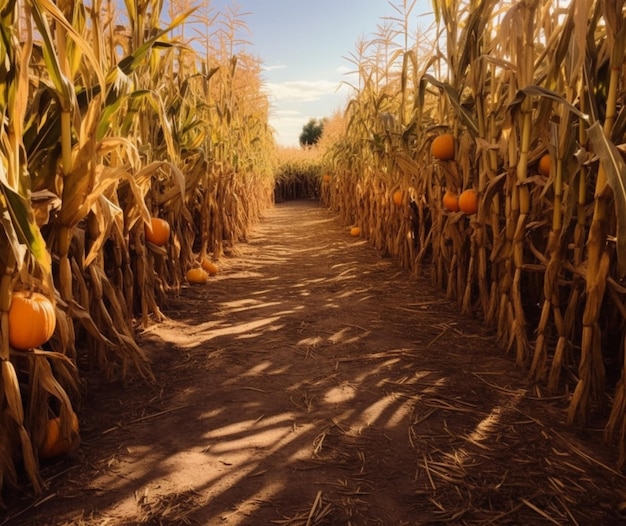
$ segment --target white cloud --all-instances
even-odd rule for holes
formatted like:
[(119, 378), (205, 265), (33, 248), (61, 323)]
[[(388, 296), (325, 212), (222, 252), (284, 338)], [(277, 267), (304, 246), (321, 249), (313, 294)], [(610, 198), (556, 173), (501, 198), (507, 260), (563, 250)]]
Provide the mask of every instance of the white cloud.
[(267, 83), (266, 87), (274, 98), (282, 101), (286, 100), (304, 102), (318, 101), (322, 96), (334, 94), (338, 86), (337, 82), (325, 80), (307, 81), (301, 80), (299, 81), (289, 81), (278, 83)]
[(287, 67), (287, 65), (281, 64), (277, 64), (279, 65), (268, 66), (264, 66), (262, 69), (265, 71), (272, 71), (282, 69), (286, 69)]

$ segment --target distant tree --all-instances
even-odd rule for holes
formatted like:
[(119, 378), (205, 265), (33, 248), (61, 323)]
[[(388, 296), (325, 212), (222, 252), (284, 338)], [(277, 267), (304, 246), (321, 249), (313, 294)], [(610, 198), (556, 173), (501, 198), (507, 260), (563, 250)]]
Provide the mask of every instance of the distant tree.
[(318, 120), (312, 117), (307, 124), (303, 128), (299, 138), (299, 142), (302, 147), (315, 145), (319, 140), (322, 134), (324, 126), (324, 119)]

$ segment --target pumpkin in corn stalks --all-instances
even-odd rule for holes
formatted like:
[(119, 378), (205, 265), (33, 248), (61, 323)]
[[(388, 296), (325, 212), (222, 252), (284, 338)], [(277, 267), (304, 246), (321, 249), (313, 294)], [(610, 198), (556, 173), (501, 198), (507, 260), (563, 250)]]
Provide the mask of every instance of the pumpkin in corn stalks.
[(209, 279), (209, 275), (207, 271), (200, 267), (189, 269), (186, 274), (187, 281), (191, 284), (202, 284), (207, 283), (208, 279)]
[(159, 218), (153, 217), (151, 220), (150, 225), (145, 225), (145, 237), (148, 242), (159, 246), (163, 246), (168, 242), (170, 235), (170, 226), (168, 222)]
[(551, 164), (551, 158), (549, 154), (544, 154), (540, 159), (538, 166), (539, 173), (545, 176), (549, 176), (550, 172)]
[(218, 268), (216, 264), (211, 261), (204, 259), (201, 263), (201, 267), (211, 276), (216, 275), (218, 272)]
[(459, 199), (455, 192), (451, 190), (446, 190), (443, 197), (442, 201), (443, 207), (447, 210), (451, 212), (457, 212), (460, 210), (459, 205)]
[(356, 227), (352, 227), (350, 231), (350, 235), (354, 237), (358, 237), (360, 234), (360, 228), (355, 226)]
[(39, 457), (45, 459), (52, 458), (66, 454), (77, 444), (79, 435), (79, 424), (77, 415), (72, 411), (71, 420), (71, 436), (63, 436), (60, 417), (55, 417), (48, 419), (44, 441), (39, 450)]
[(455, 150), (455, 143), (453, 135), (449, 134), (443, 134), (436, 137), (431, 144), (431, 155), (439, 160), (450, 160), (454, 158)]
[(401, 206), (403, 202), (403, 191), (399, 190), (395, 192), (394, 193), (392, 197), (393, 201), (396, 206)]
[(47, 297), (40, 293), (24, 291), (17, 291), (13, 293), (8, 315), (9, 331), (9, 344), (16, 349), (26, 350), (38, 347), (48, 341), (53, 335), (56, 325), (56, 316), (53, 304)]
[(475, 214), (478, 210), (478, 197), (476, 191), (472, 189), (468, 189), (461, 193), (458, 199), (458, 204), (460, 211), (467, 215), (471, 215)]

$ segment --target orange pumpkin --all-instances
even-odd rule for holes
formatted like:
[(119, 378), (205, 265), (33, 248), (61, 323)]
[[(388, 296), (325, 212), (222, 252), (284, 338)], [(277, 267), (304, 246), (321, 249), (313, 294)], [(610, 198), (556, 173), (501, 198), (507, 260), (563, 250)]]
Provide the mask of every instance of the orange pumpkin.
[(168, 222), (160, 218), (152, 217), (150, 225), (145, 225), (145, 236), (147, 241), (156, 245), (161, 246), (165, 245), (168, 241), (170, 236), (170, 226)]
[(9, 344), (16, 349), (25, 350), (38, 347), (49, 340), (53, 335), (56, 325), (56, 316), (53, 304), (47, 297), (40, 293), (24, 291), (17, 291), (13, 293), (8, 315), (9, 331)]
[(61, 418), (57, 416), (49, 419), (47, 423), (44, 441), (39, 450), (39, 454), (40, 458), (47, 459), (63, 455), (69, 452), (77, 441), (79, 432), (79, 424), (77, 415), (72, 411), (71, 420), (71, 437), (62, 436), (61, 429)]
[(186, 274), (187, 281), (191, 284), (202, 284), (207, 283), (208, 279), (209, 279), (209, 275), (206, 270), (200, 267), (189, 269)]
[(431, 153), (436, 159), (441, 160), (449, 160), (454, 158), (455, 150), (455, 143), (453, 135), (449, 134), (442, 134), (434, 139), (431, 144)]
[(551, 158), (549, 154), (544, 154), (540, 159), (538, 166), (539, 173), (545, 176), (549, 176), (550, 172), (551, 164)]
[(216, 264), (206, 259), (203, 259), (201, 263), (201, 267), (211, 276), (216, 275), (218, 272), (218, 268)]
[(350, 231), (350, 235), (354, 237), (358, 237), (360, 234), (360, 228), (356, 226), (354, 227), (352, 227)]
[(403, 202), (403, 193), (400, 189), (394, 193), (392, 197), (393, 201), (396, 206), (401, 206)]
[(444, 194), (442, 201), (443, 207), (447, 210), (451, 212), (457, 212), (460, 210), (459, 205), (459, 200), (455, 192), (448, 189)]
[(460, 210), (467, 215), (475, 214), (478, 210), (478, 197), (476, 191), (472, 189), (468, 189), (460, 194), (458, 201), (458, 205)]
[(327, 174), (323, 176), (323, 182), (325, 183), (329, 183), (331, 179), (329, 175), (328, 176)]

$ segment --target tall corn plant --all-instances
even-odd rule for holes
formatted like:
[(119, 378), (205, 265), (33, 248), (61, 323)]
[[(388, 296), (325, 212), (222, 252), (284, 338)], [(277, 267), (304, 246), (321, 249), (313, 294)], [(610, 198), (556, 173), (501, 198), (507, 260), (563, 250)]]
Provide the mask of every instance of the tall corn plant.
[(246, 52), (247, 39), (240, 36), (248, 31), (244, 19), (246, 14), (233, 7), (222, 13), (215, 14), (206, 5), (196, 20), (196, 32), (204, 50), (204, 60), (198, 86), (204, 100), (199, 113), (206, 124), (203, 146), (206, 156), (206, 164), (198, 191), (195, 214), (198, 218), (199, 259), (210, 258), (218, 259), (239, 240), (246, 238), (248, 227), (260, 218), (261, 211), (271, 204), (273, 197), (273, 182), (272, 177), (274, 144), (271, 131), (268, 126), (269, 108), (267, 97), (262, 93), (261, 68), (259, 61)]
[[(604, 296), (611, 272), (611, 262), (617, 253), (616, 271), (622, 279), (626, 273), (626, 259), (624, 255), (624, 216), (626, 200), (625, 166), (612, 141), (623, 141), (626, 137), (626, 130), (618, 119), (619, 94), (626, 47), (626, 17), (623, 0), (616, 2), (602, 2), (601, 13), (606, 25), (606, 49), (608, 60), (608, 74), (603, 122), (596, 121), (589, 130), (589, 136), (595, 150), (600, 159), (595, 184), (593, 213), (587, 238), (586, 297), (582, 320), (582, 335), (579, 377), (569, 409), (568, 421), (586, 423), (593, 401), (602, 406), (606, 403), (605, 374), (602, 351), (602, 332), (608, 328), (601, 325), (600, 317)], [(607, 429), (608, 437), (612, 435), (613, 430), (621, 426), (621, 463), (626, 462), (626, 416), (623, 402), (624, 376), (622, 376), (614, 408)], [(612, 250), (607, 243), (611, 230), (616, 234), (616, 246)], [(612, 214), (616, 217), (617, 224), (611, 222)]]
[(31, 438), (26, 426), (22, 395), (8, 340), (8, 315), (16, 274), (27, 276), (26, 287), (36, 287), (54, 299), (51, 275), (51, 262), (35, 220), (33, 211), (28, 200), (29, 186), (23, 158), (23, 125), (27, 109), (28, 77), (28, 64), (32, 50), (32, 34), (28, 34), (24, 47), (18, 45), (18, 35), (15, 30), (19, 16), (17, 2), (4, 2), (2, 10), (0, 52), (3, 83), (0, 87), (0, 110), (2, 117), (2, 127), (0, 131), (0, 162), (2, 192), (0, 200), (2, 206), (3, 226), (1, 238), (3, 271), (0, 281), (0, 326), (1, 330), (0, 355), (1, 360), (0, 397), (3, 401), (0, 414), (0, 490), (5, 481), (13, 485), (17, 484), (17, 469), (15, 459), (22, 456), (26, 472), (35, 490), (40, 491), (41, 485)]

